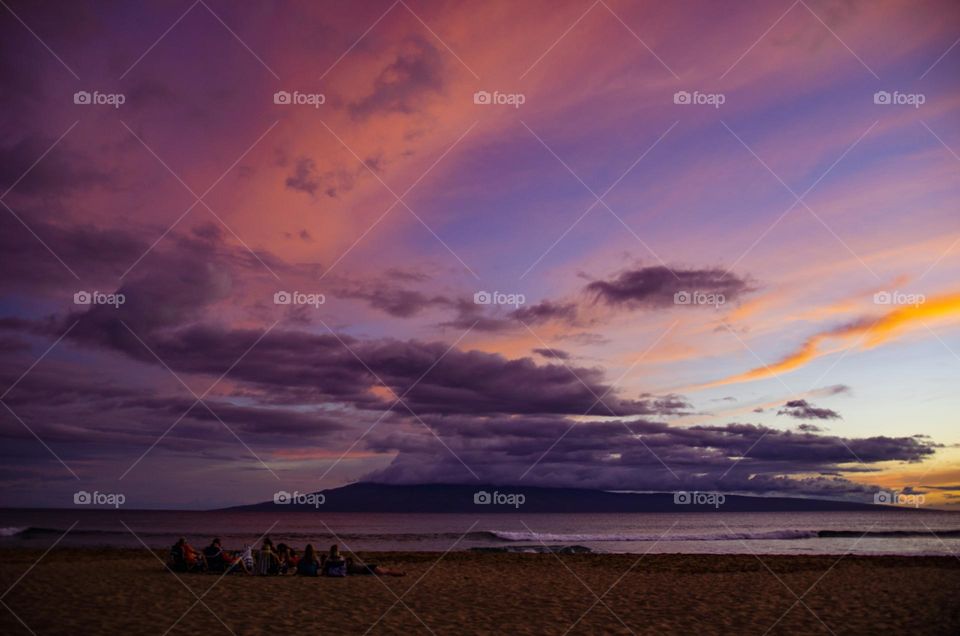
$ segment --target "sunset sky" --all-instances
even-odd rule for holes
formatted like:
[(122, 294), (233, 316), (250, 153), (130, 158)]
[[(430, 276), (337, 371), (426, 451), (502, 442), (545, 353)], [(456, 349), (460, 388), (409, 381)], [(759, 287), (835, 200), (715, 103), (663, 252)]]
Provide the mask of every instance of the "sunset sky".
[[(4, 2), (0, 10), (0, 260), (0, 455), (0, 506), (67, 506), (78, 489), (125, 493), (128, 507), (204, 508), (268, 500), (277, 489), (313, 491), (357, 481), (523, 484), (649, 491), (704, 490), (872, 501), (877, 488), (924, 493), (929, 506), (960, 506), (960, 6), (955, 2), (780, 1), (772, 2), (434, 2), (421, 0), (353, 2)], [(483, 304), (483, 291), (514, 304)], [(297, 304), (320, 294), (323, 304)]]

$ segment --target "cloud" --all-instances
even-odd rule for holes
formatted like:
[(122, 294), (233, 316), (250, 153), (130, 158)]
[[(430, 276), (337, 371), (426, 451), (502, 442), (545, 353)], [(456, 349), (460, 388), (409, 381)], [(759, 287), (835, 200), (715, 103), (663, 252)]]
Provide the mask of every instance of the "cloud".
[(679, 292), (714, 294), (722, 294), (728, 302), (734, 300), (753, 289), (748, 281), (718, 268), (706, 269), (679, 269), (662, 266), (650, 266), (625, 271), (611, 279), (594, 281), (586, 286), (585, 290), (598, 300), (610, 305), (631, 308), (652, 308), (672, 306), (675, 302), (674, 297)]
[(360, 99), (349, 104), (348, 109), (354, 118), (363, 119), (373, 114), (396, 113), (410, 114), (419, 110), (428, 95), (439, 93), (444, 85), (442, 53), (431, 43), (420, 36), (410, 36), (402, 43), (393, 61), (383, 68), (374, 81), (372, 92)]
[(750, 381), (774, 376), (800, 368), (831, 351), (825, 350), (824, 345), (831, 341), (850, 342), (849, 347), (872, 348), (912, 330), (924, 327), (930, 321), (943, 319), (950, 320), (960, 319), (960, 292), (926, 299), (922, 304), (898, 307), (888, 311), (878, 318), (865, 317), (841, 326), (819, 332), (807, 338), (799, 347), (776, 362), (733, 375), (706, 386), (715, 386)]
[(827, 408), (820, 408), (816, 407), (805, 400), (801, 399), (787, 402), (782, 409), (777, 412), (777, 415), (786, 415), (798, 419), (816, 419), (820, 420), (835, 419), (839, 419), (842, 417), (837, 412)]
[(562, 350), (545, 348), (534, 348), (533, 352), (543, 357), (550, 359), (569, 360), (572, 356), (567, 352)]
[(765, 494), (772, 493), (843, 497), (870, 494), (870, 488), (833, 475), (839, 472), (878, 470), (878, 464), (891, 461), (918, 462), (934, 454), (934, 444), (909, 437), (850, 438), (785, 431), (747, 424), (732, 424), (683, 428), (647, 420), (588, 422), (539, 416), (514, 417), (426, 417), (425, 422), (441, 437), (447, 450), (427, 431), (384, 432), (370, 441), (370, 449), (399, 453), (391, 464), (368, 478), (395, 482), (441, 482), (457, 475), (467, 483), (474, 480), (460, 464), (461, 460), (487, 483), (571, 486), (629, 490), (652, 490), (705, 489)]

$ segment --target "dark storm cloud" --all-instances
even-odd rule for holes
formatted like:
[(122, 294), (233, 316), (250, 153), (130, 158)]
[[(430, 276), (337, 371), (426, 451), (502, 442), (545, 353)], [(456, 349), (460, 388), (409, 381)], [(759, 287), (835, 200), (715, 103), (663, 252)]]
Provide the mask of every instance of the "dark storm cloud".
[[(573, 422), (565, 418), (528, 416), (511, 418), (433, 417), (424, 418), (443, 440), (484, 482), (508, 484), (522, 483), (632, 490), (712, 489), (761, 493), (773, 492), (831, 496), (841, 496), (867, 492), (868, 488), (834, 476), (840, 467), (849, 472), (852, 463), (861, 471), (874, 469), (870, 465), (888, 461), (917, 462), (933, 454), (935, 445), (908, 437), (845, 438), (784, 431), (746, 424), (681, 428), (654, 421)], [(473, 480), (457, 459), (427, 432), (402, 435), (385, 431), (370, 442), (371, 448), (400, 453), (391, 465), (371, 478), (398, 481), (442, 481), (455, 474)], [(537, 461), (537, 466), (521, 481), (521, 476)]]
[(801, 399), (787, 402), (782, 409), (777, 412), (777, 415), (785, 415), (799, 419), (816, 419), (820, 420), (837, 419), (841, 418), (840, 414), (828, 408), (820, 408), (816, 407), (805, 400)]
[[(314, 196), (321, 193), (330, 198), (335, 198), (353, 190), (358, 179), (366, 175), (368, 171), (363, 165), (357, 165), (353, 169), (342, 165), (322, 172), (318, 168), (313, 158), (302, 156), (295, 160), (292, 173), (287, 176), (284, 183), (287, 188)], [(379, 162), (375, 159), (367, 159), (364, 163), (379, 173)]]
[[(447, 344), (387, 339), (363, 340), (343, 334), (331, 335), (276, 329), (247, 354), (243, 361), (230, 372), (231, 379), (282, 395), (290, 391), (313, 402), (343, 401), (361, 408), (383, 408), (386, 404), (370, 392), (382, 379), (396, 394), (402, 394), (423, 377), (407, 394), (404, 400), (416, 413), (540, 413), (618, 415), (651, 415), (676, 411), (677, 403), (649, 397), (633, 400), (619, 397), (604, 381), (602, 370), (556, 365), (537, 366), (530, 358), (509, 359), (497, 354), (449, 349)], [(211, 325), (197, 325), (178, 330), (153, 333), (147, 328), (139, 332), (154, 352), (177, 372), (219, 374), (232, 365), (263, 333), (256, 330), (227, 330)], [(95, 323), (103, 332), (98, 339), (140, 359), (149, 360), (149, 355), (135, 338), (109, 323)], [(125, 306), (113, 311), (121, 318), (135, 320), (136, 315), (125, 315)], [(597, 400), (606, 393), (601, 404)]]
[(557, 302), (546, 300), (533, 305), (521, 307), (510, 313), (511, 318), (530, 324), (539, 324), (556, 320), (563, 321), (571, 324), (575, 322), (577, 314), (577, 306), (573, 303)]
[(664, 266), (650, 266), (625, 271), (610, 279), (594, 281), (586, 286), (585, 290), (599, 300), (609, 305), (633, 308), (652, 308), (670, 306), (674, 304), (674, 295), (679, 292), (723, 294), (727, 301), (735, 300), (753, 289), (748, 281), (718, 268), (702, 269), (686, 269), (668, 268)]
[(393, 61), (383, 68), (374, 81), (372, 92), (348, 106), (351, 115), (359, 120), (374, 114), (397, 112), (409, 114), (418, 110), (427, 95), (440, 92), (444, 84), (443, 71), (443, 55), (432, 43), (421, 37), (415, 36), (406, 39), (402, 44)]
[(328, 279), (329, 294), (342, 298), (363, 299), (372, 307), (392, 316), (402, 318), (410, 318), (434, 306), (454, 306), (457, 302), (441, 294), (430, 294), (403, 286), (403, 279), (398, 283), (389, 275), (379, 279), (358, 280), (346, 279)]
[(567, 352), (562, 350), (545, 348), (537, 348), (532, 350), (533, 352), (545, 358), (552, 359), (569, 360), (572, 356)]

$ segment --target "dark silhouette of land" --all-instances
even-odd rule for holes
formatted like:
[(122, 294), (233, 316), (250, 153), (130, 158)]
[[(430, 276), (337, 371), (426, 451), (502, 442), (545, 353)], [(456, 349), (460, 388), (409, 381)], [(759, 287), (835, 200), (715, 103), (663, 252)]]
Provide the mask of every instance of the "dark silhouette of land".
[[(290, 510), (337, 512), (456, 513), (561, 513), (714, 512), (763, 512), (856, 511), (913, 510), (909, 508), (822, 499), (725, 495), (721, 503), (675, 503), (675, 493), (620, 493), (586, 489), (513, 486), (435, 484), (409, 485), (393, 485), (374, 483), (356, 483), (322, 492), (324, 503), (283, 503), (265, 502), (229, 508), (233, 510)], [(479, 492), (488, 493), (492, 500), (495, 492), (502, 502), (475, 503), (475, 497)], [(523, 495), (523, 501), (517, 506), (517, 498), (509, 500), (509, 495)], [(702, 502), (709, 493), (702, 493)]]

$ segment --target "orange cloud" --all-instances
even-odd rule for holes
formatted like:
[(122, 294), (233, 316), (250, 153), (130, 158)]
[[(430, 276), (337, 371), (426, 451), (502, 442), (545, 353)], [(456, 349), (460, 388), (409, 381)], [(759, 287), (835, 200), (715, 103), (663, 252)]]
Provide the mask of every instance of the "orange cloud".
[(801, 367), (817, 358), (837, 350), (837, 348), (828, 350), (823, 346), (830, 341), (855, 341), (849, 346), (875, 347), (906, 331), (923, 326), (929, 321), (960, 317), (960, 292), (937, 297), (915, 305), (902, 306), (888, 312), (876, 320), (865, 318), (843, 326), (818, 333), (810, 337), (797, 349), (778, 361), (724, 379), (707, 386), (716, 386), (738, 383), (772, 377)]

